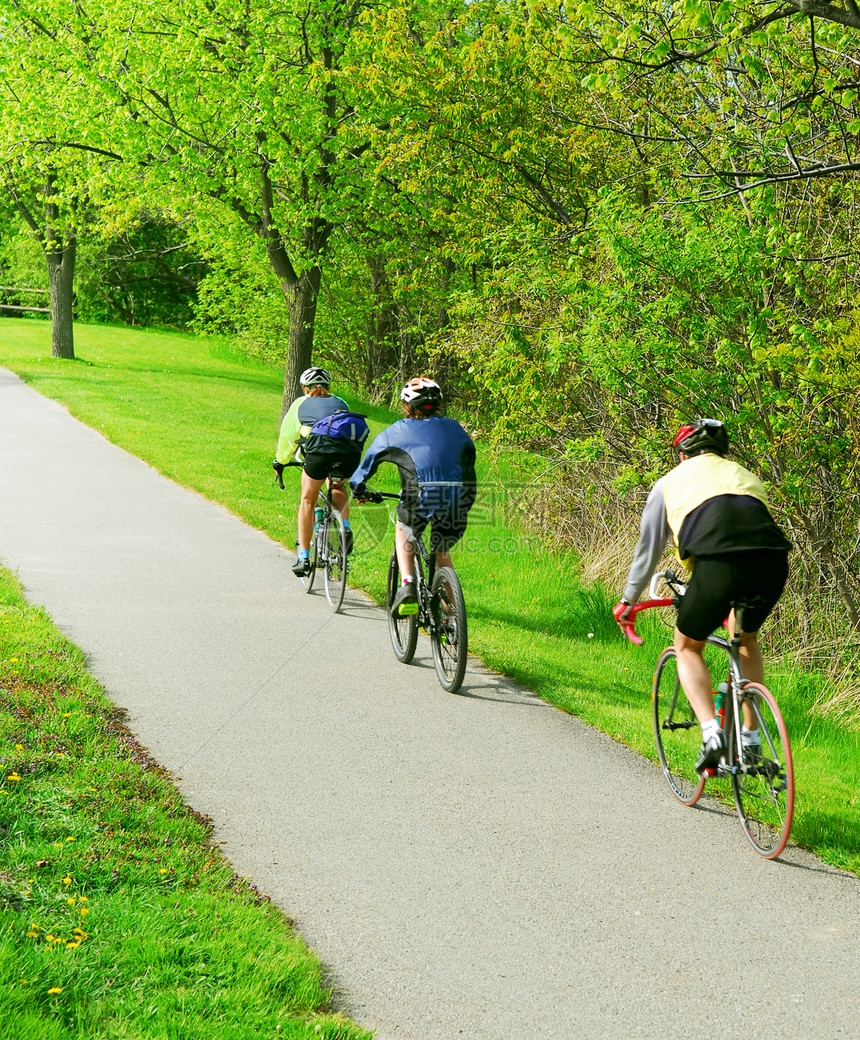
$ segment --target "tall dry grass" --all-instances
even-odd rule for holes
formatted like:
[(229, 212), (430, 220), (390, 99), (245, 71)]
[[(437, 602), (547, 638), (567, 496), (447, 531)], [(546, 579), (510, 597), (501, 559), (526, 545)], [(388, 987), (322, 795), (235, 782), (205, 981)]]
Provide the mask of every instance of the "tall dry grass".
[[(647, 496), (647, 487), (623, 494), (613, 483), (614, 474), (605, 465), (565, 463), (549, 464), (528, 480), (511, 480), (513, 513), (525, 530), (555, 550), (567, 550), (576, 561), (578, 576), (586, 587), (597, 585), (620, 597), (638, 537), (641, 512)], [(817, 565), (809, 545), (796, 544), (790, 558), (791, 573), (784, 593), (763, 631), (766, 654), (794, 671), (817, 672), (822, 676), (813, 711), (849, 727), (860, 727), (860, 635), (851, 628), (834, 582), (826, 580), (824, 568)], [(661, 565), (678, 569), (679, 563), (668, 551)]]

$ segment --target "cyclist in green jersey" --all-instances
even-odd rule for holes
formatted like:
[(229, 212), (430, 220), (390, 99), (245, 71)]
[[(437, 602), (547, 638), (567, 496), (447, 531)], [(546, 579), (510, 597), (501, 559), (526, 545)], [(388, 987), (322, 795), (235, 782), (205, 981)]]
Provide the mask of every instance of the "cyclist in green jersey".
[(331, 473), (340, 478), (333, 483), (332, 504), (342, 515), (346, 532), (347, 553), (353, 549), (353, 537), (349, 522), (349, 498), (342, 479), (354, 471), (361, 459), (361, 451), (350, 442), (344, 441), (344, 456), (335, 462), (331, 454), (317, 454), (303, 451), (303, 443), (316, 422), (337, 412), (349, 412), (349, 407), (344, 400), (330, 393), (331, 374), (325, 369), (314, 366), (305, 370), (299, 378), (304, 395), (294, 401), (282, 420), (274, 466), (277, 473), (293, 460), (302, 463), (301, 499), (298, 514), (297, 560), (292, 569), (298, 577), (306, 576), (310, 571), (309, 549), (313, 532), (314, 512), (320, 487)]

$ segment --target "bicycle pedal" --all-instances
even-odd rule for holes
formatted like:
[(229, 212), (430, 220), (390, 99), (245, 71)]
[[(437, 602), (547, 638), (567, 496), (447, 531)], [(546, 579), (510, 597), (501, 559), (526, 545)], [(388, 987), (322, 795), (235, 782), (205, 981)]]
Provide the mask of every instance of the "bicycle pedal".
[(710, 767), (705, 769), (704, 769), (700, 775), (704, 778), (714, 778), (717, 774), (717, 767)]

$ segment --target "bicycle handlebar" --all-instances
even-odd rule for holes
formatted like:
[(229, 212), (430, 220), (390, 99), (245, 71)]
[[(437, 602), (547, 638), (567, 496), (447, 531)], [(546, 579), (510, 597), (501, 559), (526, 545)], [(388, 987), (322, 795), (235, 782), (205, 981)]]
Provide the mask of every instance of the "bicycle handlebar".
[[(627, 610), (626, 617), (622, 620), (620, 616), (624, 611), (620, 609), (616, 615), (616, 620), (624, 635), (633, 643), (637, 645), (642, 645), (644, 640), (635, 633), (635, 619), (637, 614), (643, 610), (667, 606), (677, 605), (679, 599), (684, 593), (686, 588), (685, 583), (670, 570), (654, 573), (649, 588), (649, 599), (633, 605)], [(675, 595), (670, 598), (658, 598), (657, 593), (657, 586), (662, 579)]]
[(393, 499), (400, 500), (402, 496), (401, 493), (393, 493), (373, 491), (367, 488), (362, 495), (357, 500), (360, 502), (369, 502), (375, 504), (379, 504), (385, 499)]
[(285, 489), (282, 473), (285, 468), (292, 467), (302, 468), (302, 463), (293, 460), (285, 464), (279, 463), (276, 458), (272, 463), (272, 466), (276, 474), (276, 481), (281, 489)]
[(635, 645), (643, 645), (644, 641), (635, 631), (635, 618), (640, 611), (657, 607), (670, 606), (674, 604), (675, 600), (671, 598), (664, 598), (660, 599), (651, 599), (636, 604), (630, 607), (624, 620), (615, 617), (624, 635)]

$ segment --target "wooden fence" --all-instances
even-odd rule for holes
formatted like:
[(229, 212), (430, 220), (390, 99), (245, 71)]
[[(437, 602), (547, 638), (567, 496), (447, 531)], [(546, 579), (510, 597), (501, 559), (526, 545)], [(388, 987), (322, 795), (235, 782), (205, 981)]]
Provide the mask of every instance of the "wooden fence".
[[(26, 306), (16, 305), (0, 302), (0, 311), (50, 313), (50, 307)], [(0, 293), (12, 293), (17, 294), (28, 293), (42, 295), (47, 295), (49, 290), (20, 287), (0, 286)]]

